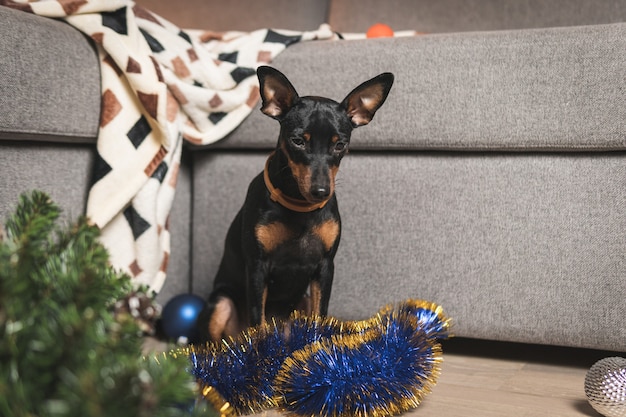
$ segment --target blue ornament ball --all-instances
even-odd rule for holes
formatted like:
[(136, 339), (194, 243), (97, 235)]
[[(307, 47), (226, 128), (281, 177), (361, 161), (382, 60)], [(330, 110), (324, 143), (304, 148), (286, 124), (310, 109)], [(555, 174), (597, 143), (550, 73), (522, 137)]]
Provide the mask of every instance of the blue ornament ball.
[(161, 319), (163, 331), (168, 338), (190, 342), (194, 342), (198, 337), (196, 326), (197, 319), (205, 304), (204, 300), (200, 297), (192, 294), (181, 294), (172, 298), (164, 307), (162, 311)]

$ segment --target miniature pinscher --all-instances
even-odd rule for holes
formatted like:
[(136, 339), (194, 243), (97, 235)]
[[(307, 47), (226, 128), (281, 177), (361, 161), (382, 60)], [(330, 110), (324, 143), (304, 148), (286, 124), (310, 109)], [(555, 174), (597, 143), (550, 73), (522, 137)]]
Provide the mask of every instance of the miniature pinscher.
[(228, 230), (223, 257), (214, 281), (214, 288), (198, 321), (200, 339), (215, 340), (234, 335), (246, 327), (260, 324), (268, 317), (286, 317), (295, 309), (305, 310), (308, 314), (327, 315), (334, 270), (334, 259), (340, 240), (341, 224), (335, 192), (335, 179), (340, 162), (347, 152), (353, 128), (368, 124), (386, 99), (394, 80), (393, 73), (384, 73), (359, 85), (340, 103), (324, 97), (300, 97), (286, 76), (272, 67), (262, 66), (257, 69), (263, 113), (279, 121), (280, 131), (276, 148), (267, 159), (264, 171), (251, 181), (244, 203)]

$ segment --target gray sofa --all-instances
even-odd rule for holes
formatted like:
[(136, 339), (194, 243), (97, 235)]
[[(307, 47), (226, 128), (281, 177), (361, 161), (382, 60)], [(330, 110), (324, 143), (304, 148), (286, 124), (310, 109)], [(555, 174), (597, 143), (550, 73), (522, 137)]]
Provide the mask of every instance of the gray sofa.
[[(182, 27), (220, 30), (271, 27), (308, 31), (327, 21), (339, 32), (362, 32), (378, 20), (398, 29), (414, 29), (428, 34), (419, 37), (336, 42), (318, 41), (293, 45), (272, 63), (288, 76), (302, 95), (317, 94), (340, 99), (362, 81), (386, 70), (397, 77), (389, 98), (370, 126), (354, 131), (350, 154), (341, 165), (337, 190), (344, 228), (338, 254), (330, 313), (344, 319), (368, 318), (384, 304), (412, 297), (436, 301), (454, 318), (454, 333), (461, 337), (626, 351), (626, 22), (626, 1), (594, 0), (420, 0), (232, 1), (228, 2), (143, 0), (138, 2)], [(0, 7), (0, 215), (7, 215), (21, 192), (35, 188), (49, 192), (70, 219), (83, 213), (91, 174), (100, 110), (99, 69), (93, 47), (83, 35), (64, 23)], [(205, 148), (186, 147), (171, 220), (172, 250), (167, 282), (158, 299), (163, 303), (174, 295), (188, 291), (207, 296), (221, 256), (226, 229), (243, 200), (249, 180), (260, 171), (278, 136), (278, 124), (256, 111), (225, 140)]]

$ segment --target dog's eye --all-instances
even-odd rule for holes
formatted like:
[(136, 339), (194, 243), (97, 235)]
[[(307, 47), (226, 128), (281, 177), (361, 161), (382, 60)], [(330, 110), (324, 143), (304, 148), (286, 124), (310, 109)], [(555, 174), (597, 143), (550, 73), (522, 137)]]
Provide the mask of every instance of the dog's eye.
[(303, 147), (305, 146), (305, 142), (303, 138), (295, 137), (296, 138), (291, 138), (291, 142), (294, 146), (299, 147)]
[(337, 142), (334, 146), (334, 150), (337, 152), (342, 152), (347, 146), (348, 145), (344, 142)]

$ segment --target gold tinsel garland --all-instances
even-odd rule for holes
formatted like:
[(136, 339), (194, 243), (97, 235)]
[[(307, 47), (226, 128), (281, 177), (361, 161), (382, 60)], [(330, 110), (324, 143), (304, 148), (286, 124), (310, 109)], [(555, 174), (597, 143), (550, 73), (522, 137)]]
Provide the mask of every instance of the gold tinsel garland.
[(188, 355), (191, 363), (190, 371), (197, 379), (202, 397), (225, 417), (255, 413), (266, 409), (275, 408), (292, 416), (353, 417), (379, 417), (399, 414), (418, 406), (436, 383), (442, 359), (442, 349), (438, 341), (449, 337), (450, 319), (445, 316), (441, 307), (431, 302), (420, 300), (408, 300), (395, 306), (386, 306), (370, 319), (361, 321), (342, 321), (329, 317), (312, 317), (296, 312), (287, 320), (270, 322), (244, 331), (237, 337), (200, 345), (194, 345), (169, 353), (173, 355)]

